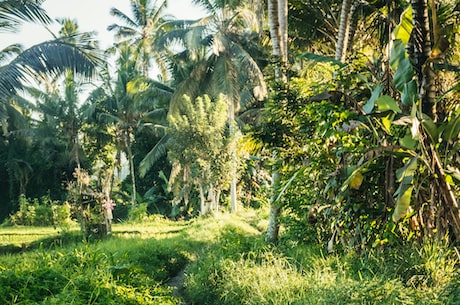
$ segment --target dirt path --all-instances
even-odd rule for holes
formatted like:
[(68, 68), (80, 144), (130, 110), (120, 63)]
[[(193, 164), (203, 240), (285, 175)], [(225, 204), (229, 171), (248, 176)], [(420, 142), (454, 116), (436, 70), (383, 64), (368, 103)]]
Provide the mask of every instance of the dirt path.
[(166, 283), (169, 286), (173, 288), (173, 296), (177, 297), (181, 299), (181, 305), (187, 305), (189, 304), (185, 302), (184, 293), (184, 282), (186, 266), (182, 269), (172, 278)]

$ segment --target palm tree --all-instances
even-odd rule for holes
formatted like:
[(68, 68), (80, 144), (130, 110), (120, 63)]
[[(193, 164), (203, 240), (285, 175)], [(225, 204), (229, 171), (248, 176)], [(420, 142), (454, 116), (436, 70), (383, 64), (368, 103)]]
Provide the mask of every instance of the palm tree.
[(136, 205), (137, 201), (136, 182), (136, 168), (134, 162), (134, 155), (132, 150), (132, 146), (137, 131), (147, 125), (149, 120), (156, 116), (166, 115), (166, 111), (161, 108), (161, 101), (170, 97), (172, 93), (167, 87), (142, 75), (138, 68), (138, 64), (139, 60), (136, 46), (131, 46), (128, 42), (119, 44), (117, 50), (119, 54), (117, 61), (117, 76), (116, 81), (112, 84), (110, 73), (106, 70), (103, 74), (103, 86), (92, 93), (91, 100), (96, 103), (92, 105), (87, 105), (88, 111), (87, 115), (90, 116), (98, 115), (96, 119), (104, 123), (115, 127), (115, 141), (120, 149), (126, 153), (128, 161), (131, 179), (131, 199), (132, 205)]
[[(53, 39), (33, 46), (25, 50), (19, 45), (12, 45), (6, 48), (1, 52), (0, 73), (0, 124), (3, 132), (2, 139), (9, 151), (23, 142), (27, 142), (29, 147), (20, 154), (10, 154), (7, 160), (16, 161), (5, 165), (11, 170), (10, 174), (10, 191), (14, 188), (11, 179), (20, 178), (20, 191), (23, 192), (28, 183), (33, 183), (38, 186), (40, 178), (27, 180), (27, 176), (30, 172), (30, 166), (43, 166), (39, 169), (34, 168), (34, 175), (38, 177), (38, 172), (49, 164), (56, 166), (56, 160), (44, 160), (51, 156), (47, 155), (40, 160), (33, 160), (42, 153), (36, 150), (41, 148), (34, 138), (26, 137), (27, 129), (33, 121), (31, 117), (25, 100), (16, 94), (25, 88), (35, 79), (43, 79), (50, 77), (57, 79), (69, 71), (89, 78), (95, 75), (96, 67), (103, 59), (94, 46), (70, 42), (60, 38)], [(40, 5), (44, 1), (26, 0), (22, 1), (4, 0), (0, 2), (0, 32), (8, 32), (15, 31), (19, 25), (25, 22), (36, 22), (46, 25), (52, 22)], [(55, 189), (51, 181), (47, 180), (45, 189)], [(62, 186), (58, 183), (57, 190)], [(10, 196), (9, 200), (15, 198)], [(25, 159), (19, 156), (25, 156)]]
[[(76, 73), (81, 74), (86, 77), (93, 77), (98, 63), (102, 62), (103, 58), (93, 46), (77, 42), (72, 43), (60, 38), (44, 42), (31, 47), (23, 51), (16, 45), (7, 49), (10, 50), (15, 49), (16, 53), (14, 57), (8, 62), (3, 62), (0, 68), (0, 112), (5, 116), (5, 109), (8, 99), (14, 96), (18, 90), (22, 89), (30, 79), (39, 78), (46, 76), (50, 76), (54, 78), (61, 74), (69, 69)], [(49, 24), (50, 20), (46, 13), (40, 6), (41, 1), (36, 1), (28, 0), (22, 1), (6, 0), (0, 2), (0, 31), (13, 31), (22, 21), (28, 21), (39, 22), (45, 24)]]
[(335, 59), (341, 62), (345, 60), (346, 51), (348, 43), (350, 27), (351, 23), (351, 16), (350, 11), (352, 6), (353, 0), (343, 0), (341, 9), (339, 27), (337, 42), (336, 49)]
[[(221, 95), (227, 103), (228, 111), (228, 122), (231, 134), (235, 134), (237, 130), (235, 119), (235, 114), (242, 110), (251, 107), (255, 102), (263, 99), (266, 93), (265, 82), (260, 68), (248, 49), (258, 36), (258, 23), (253, 12), (249, 9), (241, 6), (242, 1), (230, 1), (226, 2), (203, 0), (198, 0), (194, 3), (202, 6), (210, 15), (197, 20), (182, 20), (172, 21), (167, 24), (171, 30), (163, 36), (159, 41), (165, 45), (170, 41), (177, 50), (178, 45), (182, 45), (184, 51), (178, 52), (170, 51), (170, 67), (177, 79), (182, 80), (177, 85), (177, 90), (172, 98), (169, 112), (174, 114), (184, 95), (188, 95), (193, 100), (202, 95), (207, 94), (216, 101)], [(236, 211), (237, 207), (236, 192), (236, 166), (234, 166), (233, 178), (230, 186), (232, 211)], [(232, 153), (236, 158), (234, 146)]]
[(152, 57), (159, 67), (164, 80), (167, 79), (167, 70), (165, 66), (160, 53), (155, 51), (155, 42), (161, 33), (164, 20), (163, 12), (168, 2), (165, 0), (158, 4), (156, 0), (131, 0), (131, 12), (134, 17), (130, 17), (126, 14), (115, 8), (111, 9), (110, 13), (122, 21), (125, 25), (113, 24), (107, 27), (109, 31), (115, 31), (115, 36), (119, 43), (129, 43), (136, 46), (136, 51), (141, 58), (140, 62), (142, 74), (147, 77), (151, 63)]

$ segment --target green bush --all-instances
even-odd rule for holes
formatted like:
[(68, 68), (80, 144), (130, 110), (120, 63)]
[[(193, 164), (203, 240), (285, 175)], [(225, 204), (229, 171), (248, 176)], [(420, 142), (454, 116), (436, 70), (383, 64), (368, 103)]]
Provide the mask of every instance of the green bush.
[(42, 301), (48, 297), (60, 292), (67, 282), (64, 276), (59, 272), (46, 266), (42, 266), (41, 268), (34, 270), (26, 270), (18, 272), (11, 270), (7, 270), (0, 273), (0, 304), (29, 304), (32, 302), (38, 302)]
[(148, 212), (147, 210), (148, 206), (147, 203), (140, 203), (140, 204), (133, 206), (130, 207), (128, 211), (128, 221), (136, 223), (137, 222), (141, 222), (146, 220), (148, 216)]
[(57, 201), (52, 201), (47, 195), (40, 198), (29, 199), (22, 195), (21, 194), (18, 200), (19, 204), (19, 210), (10, 216), (10, 220), (11, 224), (15, 225), (38, 226), (58, 226), (62, 228), (67, 228), (74, 223), (71, 217), (71, 206), (67, 203), (61, 204)]

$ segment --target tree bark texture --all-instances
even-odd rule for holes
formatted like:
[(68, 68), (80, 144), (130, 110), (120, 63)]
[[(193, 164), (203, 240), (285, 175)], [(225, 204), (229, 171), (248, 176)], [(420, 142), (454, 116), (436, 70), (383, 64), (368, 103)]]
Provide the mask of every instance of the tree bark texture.
[(434, 82), (434, 73), (432, 67), (432, 63), (428, 60), (430, 55), (432, 46), (430, 36), (430, 28), (427, 1), (425, 0), (411, 0), (413, 19), (413, 27), (407, 48), (412, 63), (418, 79), (418, 92), (419, 98), (422, 102), (422, 112), (434, 118), (433, 107), (436, 97)]
[(279, 231), (279, 217), (281, 213), (282, 209), (278, 202), (276, 202), (276, 191), (278, 188), (280, 180), (279, 172), (275, 169), (272, 174), (272, 178), (271, 187), (272, 194), (270, 200), (270, 209), (269, 222), (267, 228), (266, 237), (266, 241), (271, 243), (275, 243), (278, 239)]
[[(287, 25), (288, 17), (288, 0), (268, 0), (268, 14), (270, 31), (272, 42), (272, 53), (274, 58), (279, 61), (275, 67), (275, 78), (287, 84), (287, 74), (286, 74), (288, 59), (288, 29)], [(270, 202), (270, 213), (268, 226), (266, 236), (267, 241), (272, 243), (278, 241), (279, 227), (279, 222), (278, 220), (282, 210), (282, 208), (276, 200), (276, 193), (280, 180), (278, 169), (274, 168), (272, 174), (272, 182), (271, 186), (272, 196)]]
[(343, 0), (342, 5), (339, 24), (338, 38), (337, 39), (335, 59), (341, 62), (344, 62), (346, 55), (346, 47), (347, 49), (349, 35), (351, 18), (350, 13), (353, 1), (354, 0)]

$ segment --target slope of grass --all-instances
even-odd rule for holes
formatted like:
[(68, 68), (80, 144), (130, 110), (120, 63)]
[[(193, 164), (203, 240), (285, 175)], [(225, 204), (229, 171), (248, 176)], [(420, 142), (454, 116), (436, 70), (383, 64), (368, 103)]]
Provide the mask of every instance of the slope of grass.
[[(122, 224), (113, 226), (114, 237), (98, 242), (82, 242), (78, 232), (68, 232), (36, 240), (19, 254), (7, 254), (0, 256), (0, 304), (223, 304), (447, 304), (460, 304), (460, 285), (457, 256), (453, 250), (439, 243), (427, 242), (420, 246), (414, 246), (398, 249), (374, 250), (358, 255), (354, 253), (326, 255), (321, 246), (302, 244), (287, 239), (275, 247), (263, 242), (264, 216), (253, 211), (246, 211), (238, 216), (224, 214), (212, 217), (176, 222), (157, 217), (141, 224)], [(183, 272), (183, 287), (178, 295), (167, 283), (170, 279)]]

